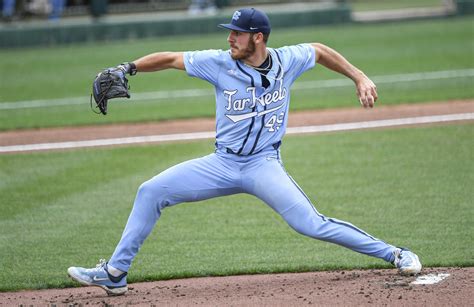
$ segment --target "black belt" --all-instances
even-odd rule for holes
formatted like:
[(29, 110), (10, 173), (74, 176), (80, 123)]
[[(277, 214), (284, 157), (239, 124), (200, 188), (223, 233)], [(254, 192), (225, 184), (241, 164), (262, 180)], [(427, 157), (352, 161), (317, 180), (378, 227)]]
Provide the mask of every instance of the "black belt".
[[(239, 154), (235, 152), (231, 149), (226, 147), (226, 151), (227, 153), (236, 155), (241, 156), (248, 156), (250, 155), (240, 154)], [(278, 142), (271, 145), (276, 151), (279, 147), (280, 147), (282, 142), (280, 141), (278, 141)], [(257, 151), (259, 152), (252, 153), (252, 155), (255, 154), (259, 153), (261, 151)]]

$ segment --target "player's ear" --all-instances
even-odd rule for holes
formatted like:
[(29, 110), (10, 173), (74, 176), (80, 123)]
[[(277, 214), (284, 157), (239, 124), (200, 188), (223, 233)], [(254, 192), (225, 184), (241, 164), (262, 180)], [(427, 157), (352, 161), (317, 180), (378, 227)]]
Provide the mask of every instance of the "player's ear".
[(256, 33), (253, 35), (254, 43), (262, 43), (263, 41), (263, 33), (259, 32), (257, 33)]

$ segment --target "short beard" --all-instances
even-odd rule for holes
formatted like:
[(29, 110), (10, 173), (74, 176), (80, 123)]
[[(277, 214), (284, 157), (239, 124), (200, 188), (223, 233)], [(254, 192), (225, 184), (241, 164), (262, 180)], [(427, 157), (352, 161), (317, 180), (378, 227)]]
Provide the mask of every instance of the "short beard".
[(247, 59), (255, 53), (256, 47), (255, 43), (253, 40), (253, 36), (252, 34), (249, 38), (249, 40), (247, 48), (240, 53), (235, 55), (234, 56), (231, 52), (231, 56), (233, 60), (243, 60)]

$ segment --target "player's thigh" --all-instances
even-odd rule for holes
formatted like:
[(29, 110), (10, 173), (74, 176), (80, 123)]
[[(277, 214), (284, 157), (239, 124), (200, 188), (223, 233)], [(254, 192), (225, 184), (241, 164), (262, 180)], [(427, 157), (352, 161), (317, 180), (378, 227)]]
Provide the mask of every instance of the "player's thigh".
[(301, 205), (312, 206), (309, 200), (303, 192), (286, 171), (278, 159), (264, 159), (248, 176), (247, 192), (256, 196), (267, 204), (280, 214), (282, 214), (297, 205)]
[(214, 154), (212, 154), (204, 157), (187, 161), (174, 166), (166, 170), (144, 183), (140, 189), (145, 188), (161, 200), (161, 208), (183, 202), (192, 202), (241, 192), (236, 183), (237, 182), (232, 165), (228, 165), (220, 158)]

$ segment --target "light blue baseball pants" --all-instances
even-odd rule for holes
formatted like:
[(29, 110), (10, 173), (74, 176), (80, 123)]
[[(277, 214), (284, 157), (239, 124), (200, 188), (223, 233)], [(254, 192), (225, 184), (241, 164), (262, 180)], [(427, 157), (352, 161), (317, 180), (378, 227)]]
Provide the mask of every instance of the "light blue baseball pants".
[(254, 195), (263, 201), (279, 214), (296, 231), (304, 235), (317, 239), (341, 245), (357, 252), (383, 259), (389, 262), (393, 261), (392, 253), (395, 247), (373, 237), (349, 223), (323, 216), (313, 206), (307, 197), (285, 170), (280, 159), (279, 151), (272, 148), (251, 156), (239, 156), (219, 150), (212, 154), (196, 159), (181, 163), (168, 169), (144, 183), (139, 187), (133, 207), (121, 239), (113, 255), (109, 261), (110, 265), (122, 271), (127, 272), (136, 254), (159, 218), (164, 208), (184, 202), (194, 202), (216, 197), (240, 193), (246, 193)]

